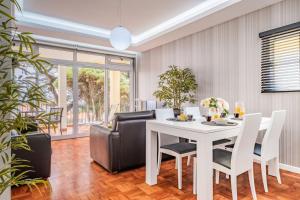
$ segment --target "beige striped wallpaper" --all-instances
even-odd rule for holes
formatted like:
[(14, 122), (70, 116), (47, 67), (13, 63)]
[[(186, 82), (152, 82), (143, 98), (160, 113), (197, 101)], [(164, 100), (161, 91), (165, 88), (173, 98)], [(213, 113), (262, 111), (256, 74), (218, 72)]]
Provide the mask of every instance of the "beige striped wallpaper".
[(199, 86), (197, 94), (199, 100), (206, 97), (213, 96), (222, 97), (228, 101), (232, 107), (237, 100), (245, 101), (247, 112), (262, 112), (264, 116), (270, 116), (272, 110), (280, 109), (284, 109), (288, 110), (287, 119), (280, 143), (281, 147), (280, 152), (281, 158), (281, 162), (293, 166), (300, 167), (300, 92), (286, 93), (260, 94), (260, 40), (258, 36), (260, 32), (299, 21), (300, 21), (300, 0), (286, 0), (274, 5), (254, 12), (181, 39), (175, 41), (142, 53), (138, 68), (138, 95), (140, 99), (154, 99), (152, 94), (157, 85), (158, 75), (167, 69), (168, 65), (174, 64), (191, 68), (195, 73)]

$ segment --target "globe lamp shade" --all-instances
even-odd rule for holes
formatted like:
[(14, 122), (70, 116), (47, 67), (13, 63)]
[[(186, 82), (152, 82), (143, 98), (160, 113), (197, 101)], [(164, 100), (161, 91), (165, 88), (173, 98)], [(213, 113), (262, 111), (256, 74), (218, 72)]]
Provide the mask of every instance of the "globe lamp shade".
[(119, 27), (115, 27), (111, 32), (110, 38), (110, 42), (113, 47), (118, 50), (124, 50), (128, 48), (130, 46), (131, 42), (131, 33), (125, 28), (121, 26), (117, 26)]

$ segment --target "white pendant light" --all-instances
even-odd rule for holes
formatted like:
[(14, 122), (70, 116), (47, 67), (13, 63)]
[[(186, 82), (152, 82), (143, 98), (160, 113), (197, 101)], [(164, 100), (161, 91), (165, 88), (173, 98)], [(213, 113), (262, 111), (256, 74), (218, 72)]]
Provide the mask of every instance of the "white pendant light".
[(117, 26), (111, 31), (110, 40), (111, 45), (116, 49), (120, 50), (124, 50), (128, 48), (130, 46), (131, 42), (131, 35), (129, 31), (125, 28), (121, 26)]
[[(118, 50), (124, 50), (128, 48), (130, 46), (131, 42), (131, 34), (127, 29), (120, 25), (116, 27), (111, 31), (110, 38), (110, 42), (113, 47)], [(120, 1), (120, 8), (119, 6), (120, 11), (119, 13), (120, 23), (121, 25), (121, 13), (122, 9), (121, 0)]]

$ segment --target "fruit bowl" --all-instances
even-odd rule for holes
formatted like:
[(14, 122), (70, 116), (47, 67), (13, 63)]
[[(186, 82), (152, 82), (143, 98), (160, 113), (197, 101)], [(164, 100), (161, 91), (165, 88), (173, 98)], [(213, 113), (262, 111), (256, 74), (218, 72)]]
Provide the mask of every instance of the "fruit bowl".
[(228, 121), (226, 119), (222, 118), (219, 118), (214, 120), (216, 124), (223, 125), (227, 124)]

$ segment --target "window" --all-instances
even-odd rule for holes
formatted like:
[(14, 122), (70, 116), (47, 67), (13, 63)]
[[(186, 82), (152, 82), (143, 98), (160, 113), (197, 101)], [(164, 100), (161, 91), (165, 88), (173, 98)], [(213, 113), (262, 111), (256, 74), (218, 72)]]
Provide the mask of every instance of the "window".
[[(134, 89), (133, 85), (134, 67), (134, 59), (131, 55), (125, 56), (120, 56), (91, 51), (84, 49), (68, 47), (62, 47), (40, 44), (36, 44), (34, 50), (39, 53), (41, 57), (53, 64), (48, 66), (48, 75), (41, 75), (35, 71), (30, 66), (26, 66), (26, 71), (18, 71), (14, 73), (17, 78), (23, 76), (30, 77), (40, 85), (43, 85), (44, 93), (47, 99), (51, 100), (50, 104), (40, 106), (45, 110), (49, 110), (53, 107), (59, 107), (63, 108), (62, 122), (61, 125), (62, 131), (56, 130), (51, 130), (51, 135), (57, 138), (62, 136), (87, 135), (89, 134), (90, 125), (94, 123), (110, 125), (115, 112), (127, 112), (133, 110)], [(24, 107), (21, 111), (26, 111), (30, 108)], [(14, 49), (19, 50), (16, 46)]]
[(82, 53), (78, 52), (77, 55), (77, 61), (82, 62), (90, 63), (105, 64), (105, 56), (101, 55), (94, 54)]
[(73, 52), (71, 51), (64, 50), (51, 48), (45, 47), (39, 47), (39, 53), (40, 57), (44, 58), (55, 59), (71, 61), (73, 61)]
[(126, 65), (130, 65), (132, 64), (132, 60), (127, 58), (119, 57), (111, 57), (110, 59), (109, 57), (109, 62), (112, 64), (117, 64)]
[(277, 92), (281, 92), (300, 91), (300, 66), (299, 62), (300, 58), (300, 22), (275, 29), (258, 34), (262, 40), (261, 65), (261, 89), (262, 93)]

